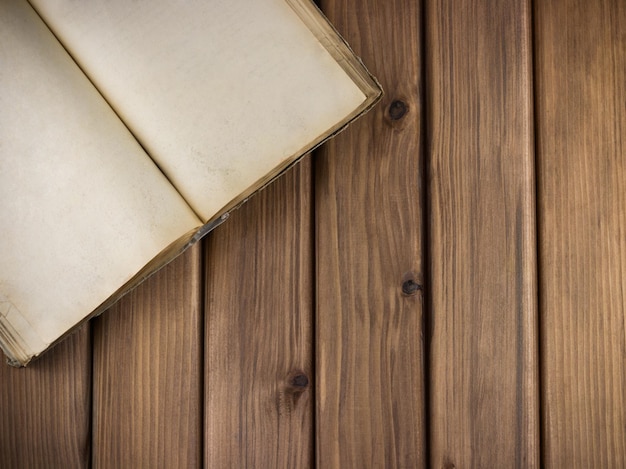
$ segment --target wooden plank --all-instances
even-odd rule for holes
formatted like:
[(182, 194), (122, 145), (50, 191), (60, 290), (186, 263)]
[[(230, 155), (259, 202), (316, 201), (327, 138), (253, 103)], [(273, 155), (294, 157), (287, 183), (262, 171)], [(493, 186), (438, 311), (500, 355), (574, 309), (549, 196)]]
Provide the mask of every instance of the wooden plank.
[(539, 220), (541, 299), (542, 414), (545, 467), (626, 468), (626, 334), (625, 330), (626, 296), (626, 3), (621, 0), (575, 1), (535, 1), (535, 29)]
[(310, 161), (306, 159), (232, 213), (229, 220), (209, 236), (206, 264), (205, 443), (205, 467), (307, 468), (313, 464), (312, 283), (311, 186)]
[(93, 467), (200, 467), (202, 460), (202, 285), (201, 272), (202, 248), (197, 244), (127, 295), (95, 321), (94, 346)]
[(429, 0), (425, 16), (426, 42), (429, 211), (430, 268), (432, 285), (432, 338), (430, 355), (431, 397), (430, 421), (432, 467), (538, 467), (539, 461), (535, 203), (531, 68), (530, 1), (465, 0), (456, 2)]
[(91, 400), (91, 355), (90, 326), (85, 326), (44, 355), (29, 364), (27, 368), (12, 368), (4, 363), (0, 363), (0, 468), (40, 468), (59, 467), (88, 468), (90, 458)]
[(324, 146), (316, 162), (316, 287), (317, 435), (317, 462), (319, 468), (370, 467), (422, 467), (426, 464), (424, 402), (423, 284), (422, 167), (420, 29), (420, 2), (404, 0), (386, 1), (367, 0), (359, 1), (325, 0), (321, 8), (381, 82), (386, 94), (378, 107)]

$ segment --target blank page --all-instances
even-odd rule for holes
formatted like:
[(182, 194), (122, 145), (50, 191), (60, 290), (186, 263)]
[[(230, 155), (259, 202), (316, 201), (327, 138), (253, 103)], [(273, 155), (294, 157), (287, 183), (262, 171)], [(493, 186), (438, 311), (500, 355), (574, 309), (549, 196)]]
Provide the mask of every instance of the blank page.
[(97, 307), (166, 246), (201, 223), (65, 51), (27, 2), (12, 0), (0, 0), (0, 249), (0, 322), (24, 356), (40, 352)]
[(110, 0), (104, 1), (32, 0), (33, 5), (149, 153), (194, 209), (207, 221), (235, 198), (264, 182), (291, 161), (291, 157), (354, 111), (366, 99), (364, 95), (284, 0), (188, 0), (180, 2), (165, 0)]

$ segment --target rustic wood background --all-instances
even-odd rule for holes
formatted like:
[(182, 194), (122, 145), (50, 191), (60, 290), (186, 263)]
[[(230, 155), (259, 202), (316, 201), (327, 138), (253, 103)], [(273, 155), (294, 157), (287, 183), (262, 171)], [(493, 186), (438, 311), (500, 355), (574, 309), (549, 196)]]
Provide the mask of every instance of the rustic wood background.
[(321, 7), (385, 87), (386, 97), (374, 110), (232, 214), (228, 222), (89, 325), (24, 370), (0, 366), (0, 468), (254, 467), (258, 468), (475, 467), (626, 468), (626, 3), (622, 0), (384, 0), (324, 0)]

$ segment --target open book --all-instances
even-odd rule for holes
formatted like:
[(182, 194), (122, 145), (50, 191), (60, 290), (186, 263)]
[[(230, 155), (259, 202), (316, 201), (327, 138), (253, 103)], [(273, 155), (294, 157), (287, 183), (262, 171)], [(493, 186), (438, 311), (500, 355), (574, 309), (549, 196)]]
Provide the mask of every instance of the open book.
[(0, 345), (13, 364), (24, 365), (86, 319), (104, 310), (116, 299), (223, 220), (231, 210), (327, 138), (372, 106), (382, 94), (379, 86), (310, 0), (187, 0), (183, 2), (140, 0), (75, 1), (71, 0), (0, 0)]

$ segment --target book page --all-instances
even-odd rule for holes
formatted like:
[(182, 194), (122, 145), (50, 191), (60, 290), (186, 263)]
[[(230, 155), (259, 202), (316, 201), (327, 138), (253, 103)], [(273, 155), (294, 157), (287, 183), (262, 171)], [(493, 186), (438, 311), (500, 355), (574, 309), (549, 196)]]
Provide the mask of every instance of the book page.
[(33, 5), (152, 157), (198, 214), (208, 221), (234, 199), (265, 182), (291, 162), (299, 151), (336, 126), (366, 100), (365, 95), (315, 37), (285, 0), (189, 0), (182, 2), (163, 0), (109, 0), (105, 2), (62, 0), (30, 0)]
[(20, 0), (0, 0), (0, 228), (0, 324), (5, 342), (17, 347), (21, 358), (41, 351), (92, 311), (164, 248), (201, 222), (163, 175), (58, 42), (28, 3)]

